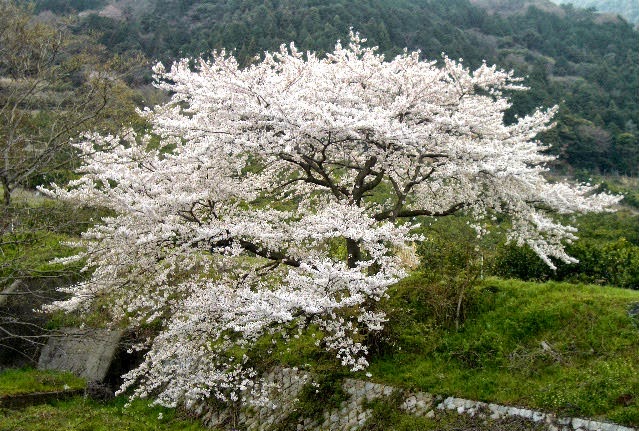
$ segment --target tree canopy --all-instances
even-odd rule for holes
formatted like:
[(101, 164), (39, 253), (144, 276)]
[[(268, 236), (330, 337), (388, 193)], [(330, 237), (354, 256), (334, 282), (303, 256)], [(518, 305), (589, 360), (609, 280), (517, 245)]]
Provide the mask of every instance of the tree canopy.
[(117, 130), (123, 122), (132, 118), (134, 107), (130, 89), (122, 79), (132, 63), (128, 63), (121, 57), (114, 57), (107, 53), (89, 37), (73, 36), (63, 23), (49, 23), (35, 20), (30, 10), (12, 1), (0, 2), (0, 164), (0, 182), (2, 186), (4, 207), (9, 206), (11, 194), (18, 186), (25, 186), (33, 176), (43, 175), (69, 163), (72, 158), (72, 150), (68, 142), (87, 130)]

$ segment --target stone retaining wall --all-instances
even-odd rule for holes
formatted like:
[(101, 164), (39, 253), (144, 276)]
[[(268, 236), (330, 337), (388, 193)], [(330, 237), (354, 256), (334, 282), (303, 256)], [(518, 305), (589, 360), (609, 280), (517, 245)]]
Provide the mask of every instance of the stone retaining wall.
[(219, 429), (257, 431), (276, 431), (279, 425), (294, 417), (297, 430), (339, 430), (356, 431), (362, 428), (373, 412), (369, 407), (371, 401), (380, 400), (395, 394), (400, 394), (403, 400), (400, 404), (400, 408), (409, 414), (433, 418), (442, 413), (449, 412), (476, 417), (497, 420), (515, 418), (528, 421), (550, 431), (636, 431), (638, 429), (615, 424), (578, 418), (558, 417), (552, 414), (528, 409), (506, 406), (451, 397), (445, 398), (422, 392), (408, 393), (394, 387), (355, 379), (344, 379), (342, 387), (347, 399), (336, 408), (325, 410), (320, 417), (308, 418), (295, 414), (297, 400), (304, 386), (312, 381), (309, 374), (295, 369), (280, 368), (272, 371), (266, 377), (267, 382), (280, 388), (272, 390), (271, 397), (272, 404), (265, 406), (252, 406), (253, 400), (249, 399), (238, 409), (217, 410), (203, 404), (197, 409), (207, 427)]

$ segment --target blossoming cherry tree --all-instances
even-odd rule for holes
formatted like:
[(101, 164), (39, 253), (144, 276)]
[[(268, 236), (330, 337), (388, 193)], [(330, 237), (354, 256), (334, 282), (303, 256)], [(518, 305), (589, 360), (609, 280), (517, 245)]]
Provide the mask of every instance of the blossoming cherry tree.
[(153, 126), (153, 136), (138, 136), (129, 131), (119, 136), (90, 136), (76, 146), (84, 155), (83, 176), (63, 188), (54, 186), (50, 192), (62, 199), (109, 208), (114, 213), (83, 234), (77, 259), (85, 258), (89, 279), (66, 289), (70, 299), (52, 304), (52, 308), (85, 312), (99, 308), (116, 323), (153, 326), (161, 329), (140, 348), (148, 348), (143, 364), (125, 375), (124, 389), (134, 386), (134, 397), (153, 396), (160, 405), (190, 404), (204, 398), (235, 399), (260, 387), (251, 352), (256, 342), (265, 337), (287, 337), (311, 326), (317, 335), (318, 345), (334, 353), (344, 366), (356, 371), (367, 367), (364, 333), (381, 329), (386, 317), (375, 306), (388, 287), (406, 274), (394, 251), (417, 239), (410, 231), (419, 216), (442, 217), (463, 211), (478, 222), (498, 212), (511, 219), (510, 240), (528, 245), (552, 267), (552, 258), (572, 262), (561, 244), (574, 239), (574, 229), (553, 220), (552, 213), (604, 212), (619, 198), (593, 192), (591, 187), (546, 180), (544, 164), (552, 159), (535, 136), (548, 129), (555, 109), (539, 110), (507, 126), (502, 119), (510, 104), (503, 90), (525, 90), (511, 74), (485, 64), (472, 72), (445, 56), (442, 65), (421, 60), (419, 52), (405, 52), (388, 62), (355, 33), (347, 46), (338, 45), (325, 57), (284, 46), (243, 68), (225, 51), (215, 53), (212, 60), (178, 61), (168, 71), (160, 64), (155, 67), (157, 85), (172, 94), (170, 102), (142, 112)]

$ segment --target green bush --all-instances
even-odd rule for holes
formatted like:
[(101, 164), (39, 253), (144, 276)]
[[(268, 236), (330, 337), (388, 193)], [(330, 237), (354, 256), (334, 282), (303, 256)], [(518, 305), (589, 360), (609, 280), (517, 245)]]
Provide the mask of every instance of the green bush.
[(553, 270), (544, 263), (530, 248), (511, 245), (501, 247), (495, 259), (495, 275), (508, 278), (516, 278), (528, 281), (534, 280), (539, 281), (549, 280), (593, 283), (635, 289), (639, 289), (639, 246), (631, 243), (623, 237), (613, 241), (605, 241), (589, 240), (579, 241), (567, 247), (568, 254), (580, 262), (573, 264), (568, 264), (561, 262), (556, 262), (557, 269)]
[(420, 229), (420, 233), (426, 238), (417, 246), (417, 253), (420, 258), (420, 285), (416, 286), (421, 292), (411, 293), (420, 295), (429, 317), (433, 317), (436, 324), (445, 326), (454, 323), (457, 328), (463, 320), (465, 312), (472, 300), (472, 291), (484, 274), (491, 272), (490, 264), (493, 260), (492, 253), (494, 237), (486, 236), (479, 236), (466, 217), (450, 217), (434, 221)]
[(553, 271), (537, 256), (533, 250), (526, 246), (521, 247), (511, 244), (502, 246), (499, 250), (495, 259), (494, 270), (494, 275), (506, 278), (515, 278), (527, 281), (541, 281), (551, 279), (553, 275)]

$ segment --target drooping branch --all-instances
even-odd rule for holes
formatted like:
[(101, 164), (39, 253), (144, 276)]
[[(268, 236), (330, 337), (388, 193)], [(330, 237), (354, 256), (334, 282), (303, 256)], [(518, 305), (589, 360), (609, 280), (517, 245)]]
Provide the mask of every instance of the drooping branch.
[(388, 220), (394, 217), (399, 218), (410, 218), (420, 216), (425, 216), (440, 217), (455, 214), (467, 205), (463, 203), (458, 203), (442, 211), (433, 211), (424, 209), (402, 210), (394, 213), (394, 210), (387, 210), (376, 214), (372, 217), (378, 221)]
[(243, 239), (239, 239), (229, 238), (230, 239), (217, 240), (211, 241), (210, 247), (212, 251), (219, 248), (230, 247), (237, 243), (239, 245), (245, 250), (258, 256), (284, 264), (293, 267), (298, 267), (301, 265), (301, 261), (295, 258), (288, 256), (283, 252), (279, 251), (269, 250), (269, 249), (254, 243)]

